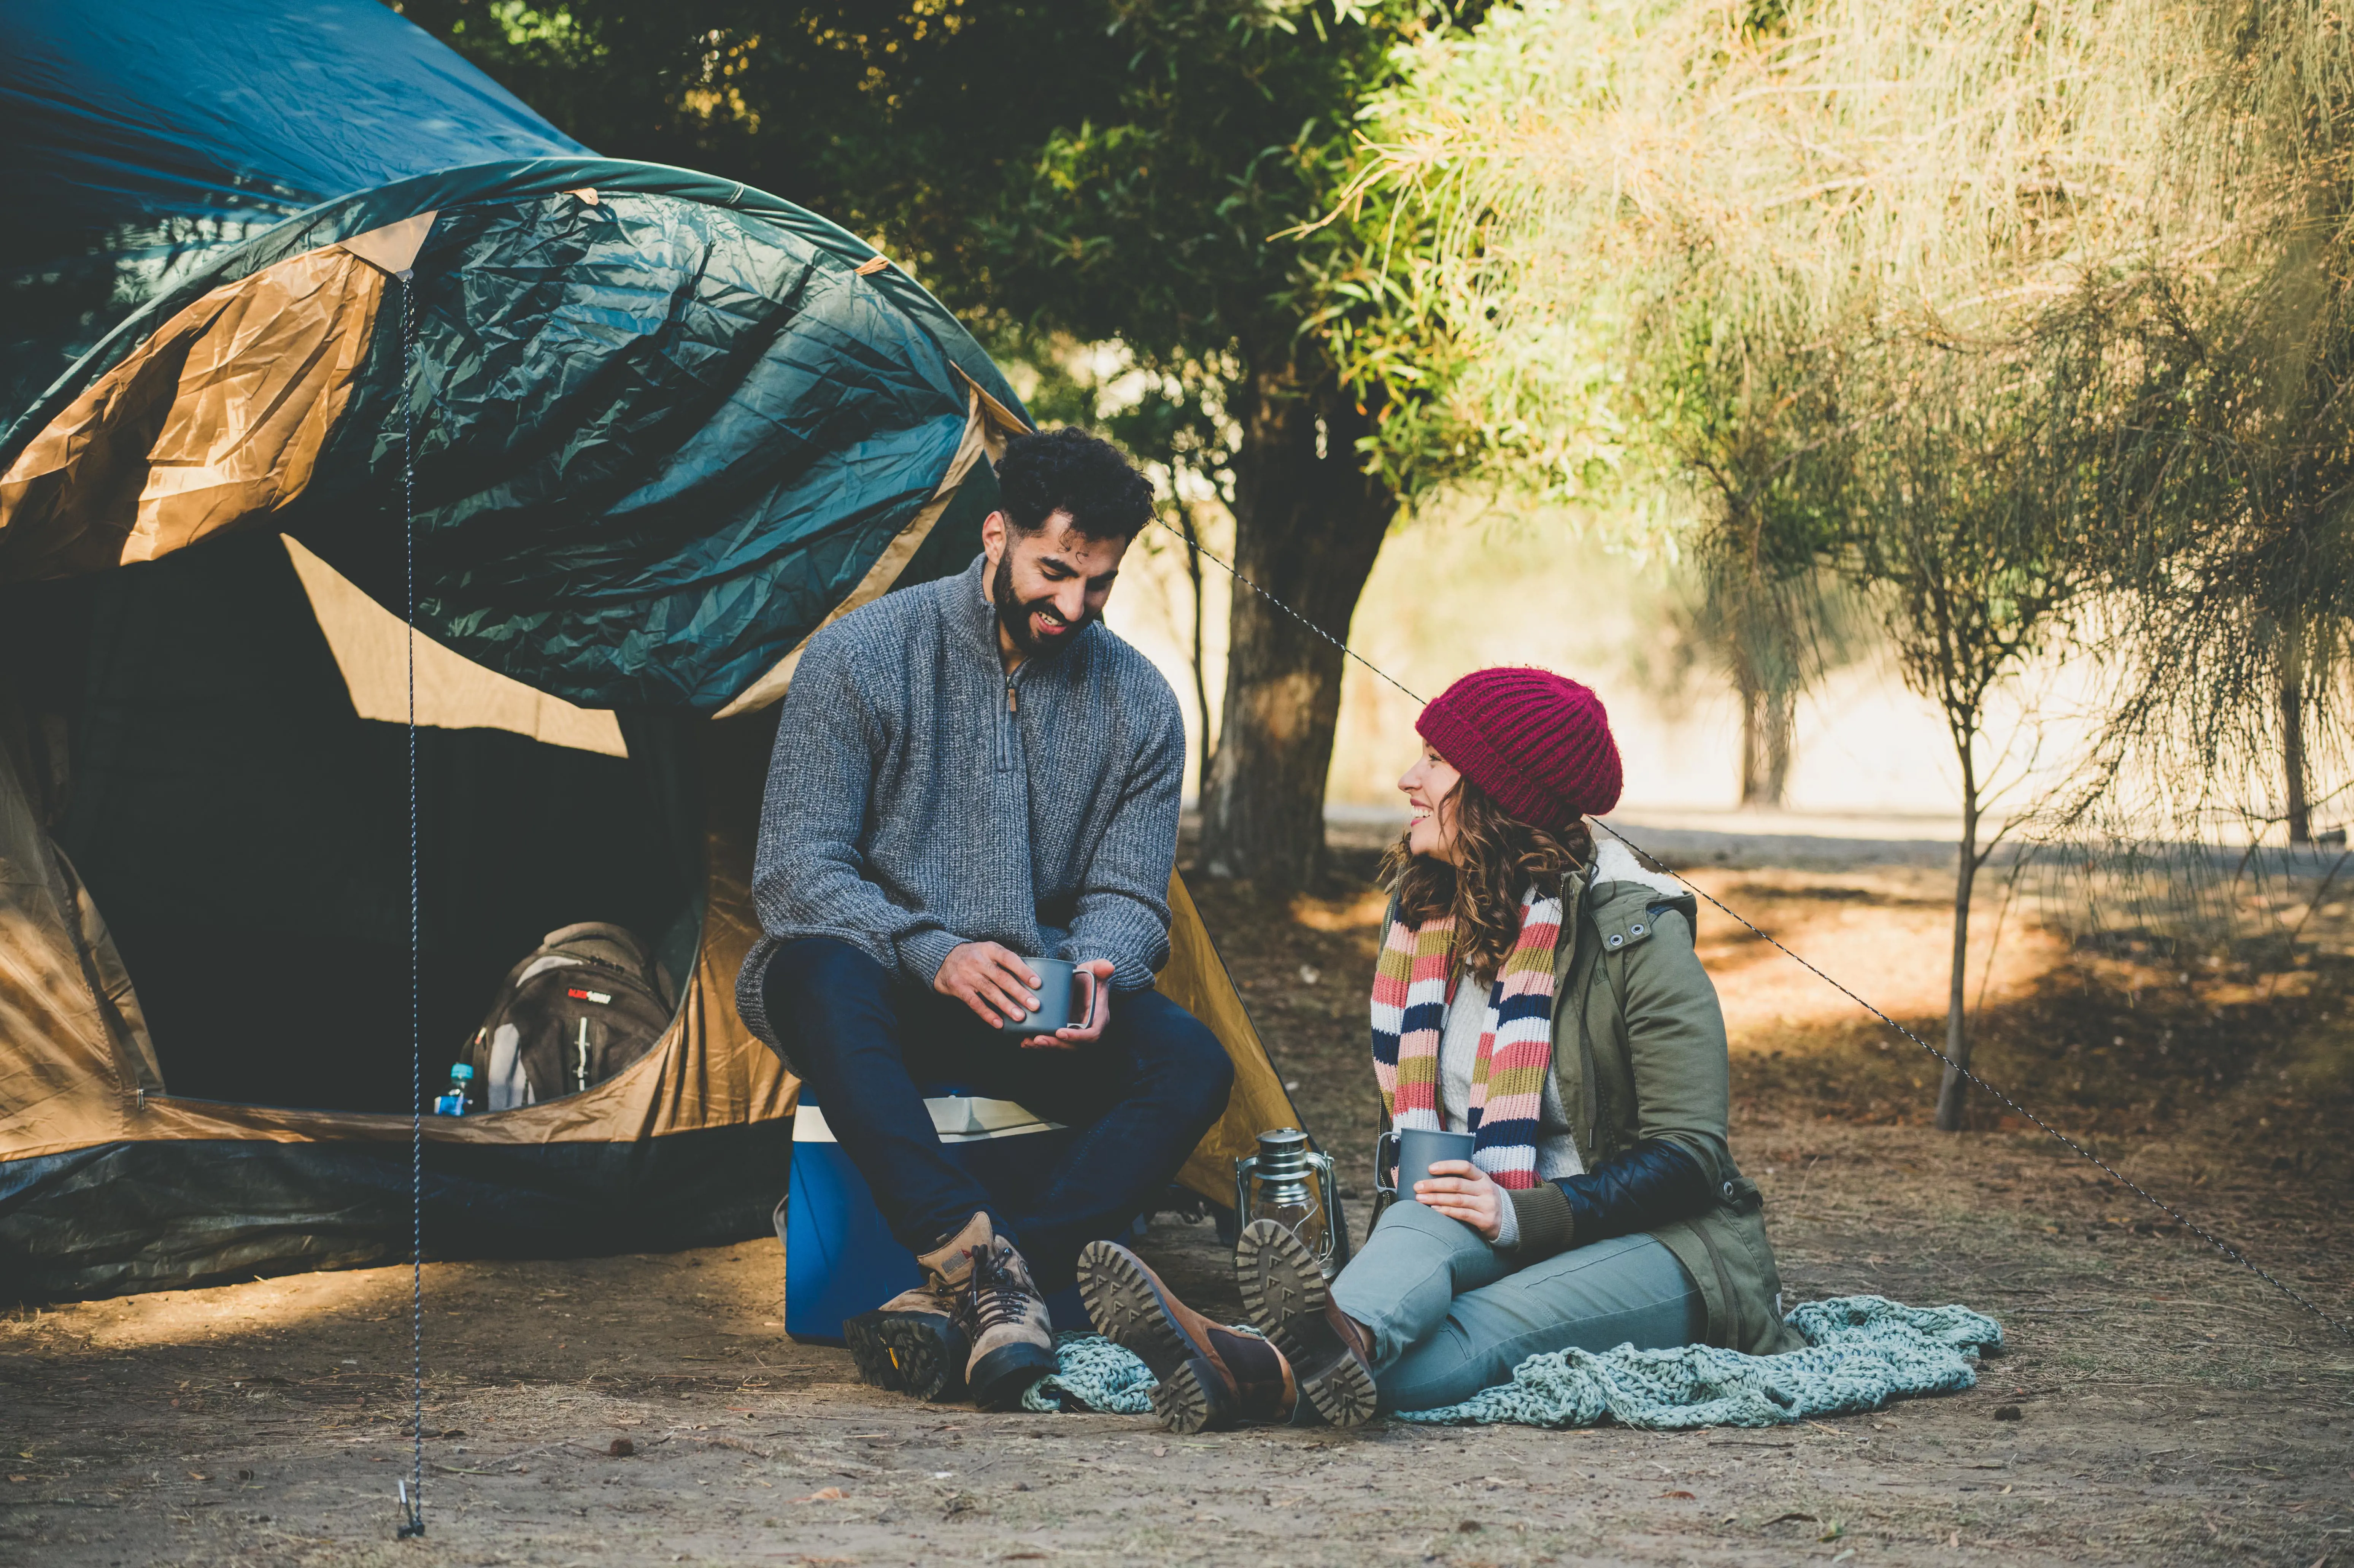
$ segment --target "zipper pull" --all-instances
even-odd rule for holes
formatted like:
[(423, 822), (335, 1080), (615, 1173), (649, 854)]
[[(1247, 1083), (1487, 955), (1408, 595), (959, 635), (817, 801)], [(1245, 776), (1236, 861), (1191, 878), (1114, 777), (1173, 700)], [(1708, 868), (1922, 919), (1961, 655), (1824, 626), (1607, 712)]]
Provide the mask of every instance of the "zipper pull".
[(1009, 714), (1018, 714), (1018, 702), (1016, 690), (1013, 677), (1010, 673), (1006, 681), (1007, 705)]

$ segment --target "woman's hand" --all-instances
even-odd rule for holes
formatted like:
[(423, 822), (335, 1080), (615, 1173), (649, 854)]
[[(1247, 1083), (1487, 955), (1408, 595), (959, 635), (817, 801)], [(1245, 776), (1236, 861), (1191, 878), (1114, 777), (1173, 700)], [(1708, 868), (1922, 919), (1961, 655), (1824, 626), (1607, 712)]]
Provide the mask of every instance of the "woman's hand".
[(1467, 1224), (1487, 1242), (1494, 1243), (1500, 1234), (1504, 1192), (1485, 1171), (1468, 1160), (1441, 1160), (1429, 1165), (1429, 1177), (1414, 1184), (1414, 1197), (1437, 1212)]

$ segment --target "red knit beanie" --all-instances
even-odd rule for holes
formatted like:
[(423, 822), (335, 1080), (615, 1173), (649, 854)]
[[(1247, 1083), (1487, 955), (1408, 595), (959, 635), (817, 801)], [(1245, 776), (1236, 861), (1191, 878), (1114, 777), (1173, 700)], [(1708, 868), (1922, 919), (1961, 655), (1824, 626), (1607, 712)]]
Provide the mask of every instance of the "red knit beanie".
[(1588, 687), (1542, 669), (1498, 666), (1460, 678), (1423, 709), (1416, 727), (1449, 764), (1485, 790), (1515, 817), (1538, 827), (1557, 832), (1580, 816), (1599, 815), (1614, 808), (1622, 789), (1621, 762), (1603, 705)]

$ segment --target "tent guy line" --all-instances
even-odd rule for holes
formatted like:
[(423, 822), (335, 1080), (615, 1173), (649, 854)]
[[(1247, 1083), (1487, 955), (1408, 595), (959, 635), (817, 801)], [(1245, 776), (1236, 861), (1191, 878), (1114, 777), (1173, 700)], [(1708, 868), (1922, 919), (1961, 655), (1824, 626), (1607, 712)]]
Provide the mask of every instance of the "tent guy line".
[[(1703, 900), (1829, 986), (1978, 1088), (1989, 1095), (2149, 1205), (2166, 1214), (2228, 1260), (2237, 1263), (2346, 1340), (2354, 1340), (2354, 1327), (2330, 1314), (2168, 1202), (2153, 1194), (2005, 1092), (1983, 1079), (1704, 890), (1676, 867), (1639, 846), (1609, 822), (1596, 819), (1596, 823), (1631, 850), (1662, 867)], [(1416, 704), (1426, 705), (1426, 700), (1369, 660), (1156, 514), (1155, 523), (1288, 616)]]
[(411, 387), (416, 332), (414, 269), (402, 268), (396, 274), (402, 294), (402, 366), (398, 401), (401, 413), (407, 706), (406, 734), (409, 821), (408, 864), (412, 1069), (412, 1334), (413, 1473), (399, 1494), (403, 1516), (397, 1540), (425, 1535), (422, 1497), (422, 1175), (423, 1144), (422, 1099), (421, 872), (416, 683), (416, 606), (413, 405)]

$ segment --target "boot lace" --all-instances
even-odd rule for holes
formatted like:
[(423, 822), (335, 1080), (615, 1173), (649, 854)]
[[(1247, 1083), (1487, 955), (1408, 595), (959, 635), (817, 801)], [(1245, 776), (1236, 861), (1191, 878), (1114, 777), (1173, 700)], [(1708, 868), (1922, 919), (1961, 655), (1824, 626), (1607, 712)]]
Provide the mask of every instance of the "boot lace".
[(972, 1268), (966, 1287), (966, 1310), (970, 1321), (970, 1332), (976, 1339), (991, 1329), (1017, 1324), (1026, 1318), (1028, 1302), (1034, 1295), (1011, 1249), (976, 1249), (971, 1255)]

